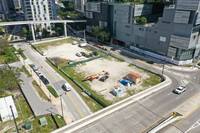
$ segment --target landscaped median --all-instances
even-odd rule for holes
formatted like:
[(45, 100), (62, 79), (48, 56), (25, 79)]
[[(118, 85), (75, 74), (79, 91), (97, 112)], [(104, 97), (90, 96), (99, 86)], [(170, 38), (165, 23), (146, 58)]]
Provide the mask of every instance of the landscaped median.
[(58, 96), (57, 92), (56, 92), (52, 86), (48, 85), (47, 84), (47, 88), (56, 99)]

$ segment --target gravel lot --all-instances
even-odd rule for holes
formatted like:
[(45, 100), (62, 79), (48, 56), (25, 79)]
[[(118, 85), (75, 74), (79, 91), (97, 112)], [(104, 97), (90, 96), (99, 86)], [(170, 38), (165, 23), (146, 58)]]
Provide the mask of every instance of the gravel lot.
[(51, 56), (49, 57), (59, 57), (64, 58), (66, 59), (75, 61), (75, 62), (86, 59), (85, 57), (78, 57), (74, 54), (82, 52), (89, 53), (88, 51), (83, 48), (81, 48), (77, 45), (73, 45), (68, 43), (63, 43), (65, 44), (61, 45), (54, 47), (56, 46), (50, 46), (46, 48), (48, 49), (43, 51), (46, 52)]

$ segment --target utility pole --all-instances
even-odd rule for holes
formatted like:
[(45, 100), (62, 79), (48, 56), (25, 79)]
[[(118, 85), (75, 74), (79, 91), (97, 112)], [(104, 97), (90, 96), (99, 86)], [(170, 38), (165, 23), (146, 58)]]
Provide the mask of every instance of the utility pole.
[(165, 64), (163, 62), (162, 74), (163, 77), (164, 71)]
[(10, 107), (13, 118), (14, 122), (16, 127), (17, 133), (19, 133), (19, 132), (15, 118), (12, 108), (11, 104)]
[(84, 32), (84, 42), (86, 42), (85, 35), (85, 29)]

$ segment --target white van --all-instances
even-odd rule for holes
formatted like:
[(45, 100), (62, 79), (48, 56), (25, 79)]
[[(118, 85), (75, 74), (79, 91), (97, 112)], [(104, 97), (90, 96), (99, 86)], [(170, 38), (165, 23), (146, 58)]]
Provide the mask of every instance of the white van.
[(87, 46), (87, 43), (83, 43), (79, 44), (79, 47), (82, 47)]
[(63, 83), (63, 89), (66, 91), (70, 91), (71, 89), (71, 87), (69, 83), (65, 83), (64, 85)]

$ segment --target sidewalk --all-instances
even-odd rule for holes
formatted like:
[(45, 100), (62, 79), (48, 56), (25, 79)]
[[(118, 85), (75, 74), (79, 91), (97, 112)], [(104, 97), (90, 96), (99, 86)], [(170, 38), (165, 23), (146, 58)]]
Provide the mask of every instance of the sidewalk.
[(54, 114), (58, 114), (58, 111), (57, 110), (52, 103), (48, 102), (41, 101), (37, 94), (36, 94), (35, 90), (32, 85), (32, 81), (35, 80), (31, 77), (27, 77), (24, 73), (21, 74), (21, 78), (23, 81), (23, 85), (22, 83), (21, 88), (29, 104), (30, 105), (33, 112), (36, 117), (37, 117), (50, 114), (52, 113)]

